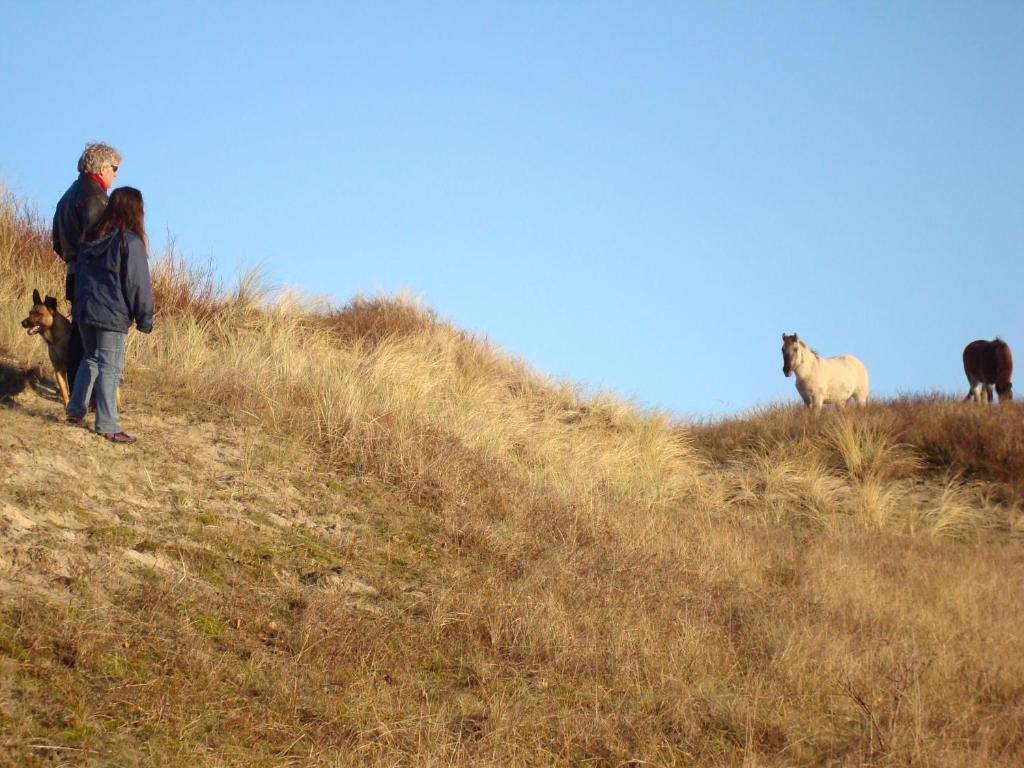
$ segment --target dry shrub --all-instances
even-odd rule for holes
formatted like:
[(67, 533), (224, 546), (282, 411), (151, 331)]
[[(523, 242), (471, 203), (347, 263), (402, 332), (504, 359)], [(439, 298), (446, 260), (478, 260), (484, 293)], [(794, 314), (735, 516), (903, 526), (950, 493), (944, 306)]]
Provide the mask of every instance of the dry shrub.
[(323, 326), (333, 331), (341, 343), (360, 343), (375, 345), (386, 339), (403, 337), (430, 330), (438, 323), (433, 312), (420, 306), (405, 295), (393, 297), (381, 296), (374, 298), (357, 296), (339, 310), (328, 313), (323, 319)]
[(817, 416), (800, 406), (774, 406), (739, 416), (695, 425), (692, 431), (695, 448), (713, 461), (725, 464), (748, 450), (774, 450), (780, 446), (805, 445), (810, 441), (829, 448), (829, 463), (857, 477), (872, 472), (883, 472), (890, 478), (930, 477), (940, 481), (949, 471), (968, 480), (989, 482), (998, 501), (1018, 505), (1024, 497), (1024, 409), (1017, 405), (977, 406), (938, 396), (908, 396), (858, 409), (827, 409)]
[[(6, 295), (13, 297), (17, 303), (17, 312), (27, 313), (32, 290), (38, 288), (43, 295), (54, 295), (63, 301), (65, 282), (65, 265), (53, 251), (49, 228), (35, 212), (8, 192), (0, 184), (0, 287)], [(9, 328), (0, 329), (0, 344), (4, 338)]]
[(948, 538), (965, 540), (976, 539), (986, 528), (990, 527), (991, 516), (978, 499), (969, 495), (958, 478), (951, 476), (941, 485), (936, 501), (927, 507), (924, 516), (924, 524), (930, 527), (934, 535)]
[(894, 434), (900, 441), (913, 447), (931, 469), (940, 474), (950, 471), (969, 479), (993, 482), (1002, 499), (1017, 503), (1024, 501), (1024, 408), (1015, 403), (981, 406), (937, 396), (900, 398), (886, 405), (894, 424)]
[(743, 506), (750, 514), (764, 516), (763, 522), (774, 524), (781, 523), (787, 513), (799, 510), (799, 488), (803, 470), (796, 462), (769, 451), (763, 449), (758, 451), (753, 450), (743, 453), (734, 465), (734, 469), (727, 477), (727, 490), (726, 504)]
[[(1019, 412), (1012, 408), (982, 408), (932, 399), (873, 405), (865, 409), (829, 410), (817, 416), (801, 408), (769, 409), (754, 414), (748, 423), (738, 418), (695, 427), (693, 443), (716, 463), (724, 495), (719, 507), (728, 517), (772, 526), (781, 524), (838, 532), (852, 526), (963, 540), (996, 531), (1013, 533), (1022, 525), (1016, 477), (1007, 477), (1003, 467), (985, 463), (999, 457), (1012, 467), (1020, 460), (1013, 448)], [(934, 456), (941, 445), (949, 463), (939, 463)], [(968, 444), (978, 453), (967, 452)]]
[(863, 522), (871, 528), (881, 530), (896, 526), (901, 498), (898, 488), (882, 476), (875, 474), (868, 474), (857, 478), (853, 484), (854, 497), (853, 495), (854, 510)]
[(848, 414), (844, 413), (831, 420), (824, 430), (825, 445), (834, 452), (842, 469), (852, 478), (861, 479), (870, 475), (878, 477), (897, 478), (914, 475), (920, 464), (908, 446), (898, 443), (894, 438), (892, 428), (887, 422), (892, 421), (884, 416), (870, 420), (858, 418), (859, 414)]
[(60, 284), (63, 288), (63, 264), (53, 251), (50, 230), (38, 214), (26, 204), (16, 198), (0, 184), (0, 280), (22, 277), (26, 274), (61, 274)]
[(199, 268), (176, 250), (173, 239), (169, 239), (165, 253), (153, 263), (151, 271), (153, 294), (158, 320), (170, 314), (187, 315), (201, 322), (209, 320), (223, 308), (223, 301), (219, 299), (220, 290), (213, 276), (212, 262)]
[(812, 462), (804, 466), (800, 479), (801, 487), (799, 498), (807, 520), (827, 528), (833, 524), (836, 516), (842, 512), (848, 493), (847, 483), (823, 462)]

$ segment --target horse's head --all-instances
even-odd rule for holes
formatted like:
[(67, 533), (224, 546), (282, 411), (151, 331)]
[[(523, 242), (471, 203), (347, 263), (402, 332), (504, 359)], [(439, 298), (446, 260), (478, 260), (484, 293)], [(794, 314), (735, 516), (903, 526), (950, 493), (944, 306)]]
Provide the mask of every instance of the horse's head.
[(797, 334), (788, 335), (783, 332), (782, 337), (783, 341), (782, 352), (784, 364), (783, 367), (783, 373), (788, 378), (793, 372), (794, 367), (798, 364), (802, 356), (802, 351), (805, 345), (799, 339)]
[(994, 341), (996, 360), (997, 376), (995, 389), (998, 394), (1000, 403), (1012, 401), (1013, 397), (1011, 380), (1013, 368), (1012, 354), (1007, 343), (998, 337)]

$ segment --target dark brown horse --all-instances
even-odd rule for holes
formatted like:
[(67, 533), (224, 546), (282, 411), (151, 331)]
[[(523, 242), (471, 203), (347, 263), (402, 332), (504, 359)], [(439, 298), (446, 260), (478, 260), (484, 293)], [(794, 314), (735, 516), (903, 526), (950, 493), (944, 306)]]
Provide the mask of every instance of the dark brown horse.
[(979, 403), (993, 402), (992, 388), (994, 384), (1000, 403), (1012, 400), (1012, 357), (1008, 344), (997, 338), (991, 341), (983, 340), (973, 341), (964, 348), (963, 355), (964, 370), (970, 385), (970, 391), (964, 400), (974, 400)]

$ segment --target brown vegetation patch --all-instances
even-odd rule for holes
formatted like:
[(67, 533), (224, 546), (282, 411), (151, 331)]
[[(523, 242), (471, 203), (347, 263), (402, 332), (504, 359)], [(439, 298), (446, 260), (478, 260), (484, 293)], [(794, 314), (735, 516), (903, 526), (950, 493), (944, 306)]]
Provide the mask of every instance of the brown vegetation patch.
[[(1024, 500), (1024, 408), (1016, 405), (980, 406), (939, 396), (903, 397), (855, 411), (826, 411), (818, 417), (801, 406), (780, 406), (763, 409), (745, 416), (697, 425), (692, 432), (697, 447), (715, 462), (729, 462), (746, 451), (796, 445), (830, 445), (839, 459), (853, 459), (857, 463), (846, 468), (857, 474), (873, 467), (895, 479), (918, 477), (922, 464), (932, 476), (956, 475), (968, 480), (986, 482), (999, 500), (1013, 505)], [(864, 455), (863, 450), (874, 451), (874, 455)]]
[[(39, 271), (45, 271), (63, 277), (63, 265), (56, 257), (52, 248), (52, 241), (49, 228), (34, 210), (5, 190), (0, 183), (0, 260), (0, 279), (9, 279)], [(63, 278), (59, 283), (63, 288)], [(46, 286), (40, 286), (41, 291)]]
[(368, 298), (357, 296), (342, 308), (329, 313), (322, 319), (323, 326), (333, 332), (342, 343), (350, 344), (358, 342), (373, 346), (386, 339), (397, 339), (429, 331), (437, 325), (438, 321), (434, 313), (402, 297), (384, 297)]
[(212, 264), (201, 267), (190, 262), (174, 250), (173, 242), (162, 258), (152, 266), (152, 283), (154, 302), (157, 311), (157, 320), (162, 315), (173, 313), (190, 315), (200, 321), (209, 321), (225, 308), (225, 302), (219, 295), (220, 291), (213, 277)]

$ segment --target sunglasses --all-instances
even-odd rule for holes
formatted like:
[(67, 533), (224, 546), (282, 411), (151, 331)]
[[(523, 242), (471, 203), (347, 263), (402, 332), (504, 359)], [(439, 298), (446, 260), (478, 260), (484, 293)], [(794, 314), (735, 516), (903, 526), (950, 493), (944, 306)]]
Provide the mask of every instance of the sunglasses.
[(117, 165), (112, 165), (111, 167), (114, 173), (117, 173), (118, 171), (119, 166)]

